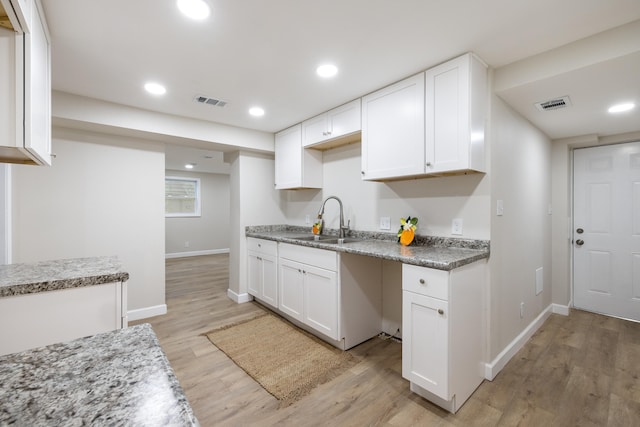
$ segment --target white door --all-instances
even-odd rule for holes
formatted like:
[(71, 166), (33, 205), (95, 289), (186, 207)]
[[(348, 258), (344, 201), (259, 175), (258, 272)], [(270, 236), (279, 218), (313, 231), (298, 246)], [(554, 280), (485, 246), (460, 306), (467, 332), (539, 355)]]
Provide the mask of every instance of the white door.
[(574, 150), (574, 211), (573, 244), (574, 268), (574, 307), (623, 318), (640, 320), (640, 142)]
[(331, 271), (311, 266), (304, 265), (304, 323), (308, 325), (327, 336), (338, 341), (338, 297), (337, 274), (335, 271)]

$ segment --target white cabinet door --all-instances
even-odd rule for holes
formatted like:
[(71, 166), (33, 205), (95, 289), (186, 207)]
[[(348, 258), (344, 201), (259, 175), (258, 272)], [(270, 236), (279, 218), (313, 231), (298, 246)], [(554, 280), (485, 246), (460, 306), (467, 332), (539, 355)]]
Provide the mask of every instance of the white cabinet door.
[[(361, 100), (357, 99), (327, 112), (307, 120), (302, 123), (302, 138), (304, 147), (310, 147), (343, 137), (343, 136), (353, 134), (361, 130)], [(346, 142), (352, 142), (351, 140)]]
[(445, 301), (403, 290), (403, 314), (402, 373), (403, 377), (445, 400), (449, 400), (449, 360), (448, 323), (448, 303)]
[(247, 254), (248, 258), (248, 269), (247, 276), (248, 284), (247, 282), (248, 292), (252, 295), (259, 298), (261, 297), (262, 279), (262, 263), (259, 254), (254, 252), (249, 251)]
[(357, 99), (349, 103), (331, 110), (327, 114), (327, 137), (332, 138), (336, 138), (353, 133), (357, 132), (361, 130), (361, 100)]
[(485, 66), (471, 54), (467, 54), (426, 71), (426, 173), (451, 172), (469, 170), (484, 171), (484, 131), (487, 77)]
[(248, 252), (248, 292), (260, 300), (278, 309), (278, 295), (277, 272), (277, 258), (273, 256), (252, 252)]
[(322, 188), (322, 152), (311, 149), (304, 149), (302, 145), (302, 134), (301, 125), (299, 124), (275, 134), (275, 189), (282, 189), (311, 188)]
[(304, 306), (303, 301), (304, 297), (303, 290), (303, 269), (304, 265), (294, 261), (280, 258), (278, 271), (279, 295), (279, 309), (284, 313), (299, 321), (303, 321), (303, 312)]
[(425, 174), (425, 162), (424, 127), (425, 123), (424, 106), (424, 72), (373, 93), (362, 98), (362, 179), (367, 180), (379, 180)]
[(328, 127), (327, 120), (327, 114), (325, 113), (304, 121), (302, 124), (302, 136), (303, 146), (306, 147), (314, 145), (327, 139), (327, 131)]
[[(11, 22), (19, 27), (14, 31), (0, 27), (0, 88), (3, 95), (0, 100), (0, 160), (4, 162), (44, 165), (51, 165), (51, 104), (50, 67), (50, 43), (48, 31), (40, 3), (32, 0), (20, 1), (12, 0), (9, 5), (14, 7)], [(2, 0), (5, 7), (9, 0)]]
[(278, 306), (278, 294), (277, 271), (277, 257), (269, 255), (262, 255), (262, 296), (262, 300), (276, 309)]
[(314, 267), (305, 264), (303, 268), (304, 282), (304, 323), (325, 335), (335, 340), (339, 339), (338, 330), (338, 285), (336, 272)]
[(47, 28), (43, 13), (38, 3), (34, 3), (32, 10), (31, 32), (25, 34), (25, 45), (24, 68), (25, 90), (24, 110), (25, 124), (24, 146), (31, 154), (39, 164), (51, 165), (51, 107), (50, 42)]

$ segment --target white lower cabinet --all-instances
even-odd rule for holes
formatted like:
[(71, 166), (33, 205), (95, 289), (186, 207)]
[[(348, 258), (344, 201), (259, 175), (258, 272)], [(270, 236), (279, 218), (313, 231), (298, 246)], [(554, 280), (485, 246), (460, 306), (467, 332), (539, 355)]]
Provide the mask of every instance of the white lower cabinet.
[(275, 308), (278, 307), (277, 256), (277, 242), (258, 239), (249, 238), (247, 243), (248, 245), (248, 290), (251, 295)]
[(22, 351), (33, 348), (61, 342), (122, 328), (127, 326), (126, 282), (115, 282), (104, 284), (5, 297), (0, 298), (0, 355)]
[(484, 360), (483, 345), (485, 336), (484, 295), (486, 261), (480, 261), (449, 271), (445, 271), (403, 264), (402, 280), (403, 296), (403, 310), (402, 376), (410, 381), (412, 391), (453, 413), (457, 411), (484, 379)]
[(338, 295), (339, 284), (337, 270), (337, 252), (293, 245), (281, 244), (279, 254), (279, 278), (280, 302), (279, 307), (282, 312), (301, 322), (335, 341), (340, 339), (338, 324), (338, 310), (339, 306)]

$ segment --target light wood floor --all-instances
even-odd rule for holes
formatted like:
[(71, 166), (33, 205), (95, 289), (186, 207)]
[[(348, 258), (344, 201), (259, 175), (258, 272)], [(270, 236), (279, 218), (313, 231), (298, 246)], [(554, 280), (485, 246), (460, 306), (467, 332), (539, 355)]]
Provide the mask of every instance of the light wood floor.
[(166, 261), (166, 287), (168, 314), (145, 320), (151, 323), (202, 426), (373, 426), (626, 426), (640, 426), (640, 324), (633, 323), (575, 310), (567, 317), (553, 314), (535, 335), (492, 382), (485, 381), (457, 414), (452, 415), (409, 392), (409, 383), (401, 377), (401, 343), (373, 338), (349, 351), (362, 360), (355, 367), (330, 382), (318, 387), (309, 395), (287, 408), (278, 409), (277, 401), (208, 341), (202, 334), (217, 327), (252, 317), (263, 309), (255, 303), (237, 304), (227, 298), (228, 278), (228, 256), (223, 254), (170, 260)]

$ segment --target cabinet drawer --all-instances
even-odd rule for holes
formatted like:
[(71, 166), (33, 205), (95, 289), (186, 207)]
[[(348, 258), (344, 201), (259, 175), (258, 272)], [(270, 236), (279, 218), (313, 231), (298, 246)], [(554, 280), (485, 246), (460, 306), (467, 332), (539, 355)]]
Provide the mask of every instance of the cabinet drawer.
[(279, 257), (299, 262), (305, 264), (333, 271), (337, 271), (337, 252), (329, 250), (320, 249), (292, 244), (280, 243), (279, 250)]
[(449, 300), (449, 272), (447, 271), (434, 269), (412, 265), (403, 264), (402, 269), (402, 286), (403, 290), (414, 292), (423, 295), (444, 300)]
[(259, 239), (249, 237), (247, 240), (247, 250), (255, 252), (259, 252), (263, 254), (277, 256), (277, 242), (269, 240)]

